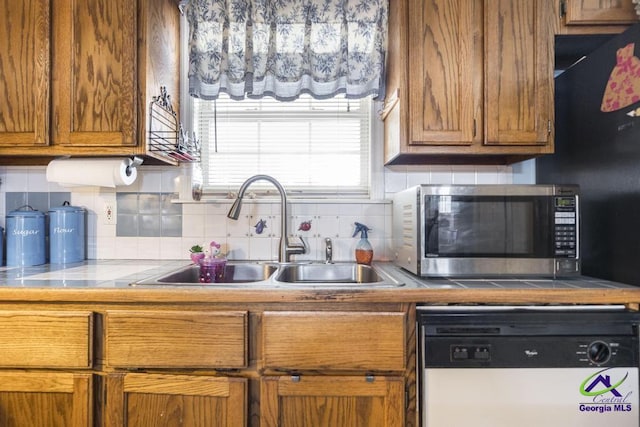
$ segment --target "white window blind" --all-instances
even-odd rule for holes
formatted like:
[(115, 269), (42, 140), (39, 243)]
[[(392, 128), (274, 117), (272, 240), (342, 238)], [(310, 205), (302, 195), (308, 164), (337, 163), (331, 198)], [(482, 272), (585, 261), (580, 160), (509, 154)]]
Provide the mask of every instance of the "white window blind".
[[(369, 195), (370, 131), (371, 100), (367, 98), (355, 100), (346, 99), (342, 96), (324, 100), (316, 100), (306, 95), (293, 102), (282, 102), (269, 98), (234, 101), (222, 93), (217, 101), (206, 101), (192, 97), (192, 127), (202, 142), (202, 167), (205, 194), (235, 192), (248, 177), (257, 174), (273, 175), (285, 188), (290, 196), (311, 197), (364, 197)], [(251, 188), (269, 188), (270, 184), (258, 182)]]

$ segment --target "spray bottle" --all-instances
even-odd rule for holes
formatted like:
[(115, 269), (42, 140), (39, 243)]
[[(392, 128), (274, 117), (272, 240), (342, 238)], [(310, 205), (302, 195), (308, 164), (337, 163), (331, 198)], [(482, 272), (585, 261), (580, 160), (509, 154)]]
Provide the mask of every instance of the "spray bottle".
[(356, 222), (355, 223), (355, 231), (352, 237), (356, 237), (357, 234), (360, 233), (360, 239), (356, 245), (355, 254), (356, 262), (359, 264), (370, 265), (372, 261), (373, 257), (373, 249), (371, 245), (368, 240), (368, 231), (371, 231), (366, 225)]

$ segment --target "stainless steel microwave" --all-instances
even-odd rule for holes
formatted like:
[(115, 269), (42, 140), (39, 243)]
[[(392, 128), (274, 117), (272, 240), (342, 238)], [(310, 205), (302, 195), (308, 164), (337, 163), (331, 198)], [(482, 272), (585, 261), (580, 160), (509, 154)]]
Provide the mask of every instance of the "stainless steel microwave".
[(419, 185), (395, 194), (393, 201), (393, 239), (396, 264), (421, 277), (479, 277), (502, 276), (525, 277), (559, 277), (581, 275), (580, 250), (580, 220), (579, 187), (568, 185)]

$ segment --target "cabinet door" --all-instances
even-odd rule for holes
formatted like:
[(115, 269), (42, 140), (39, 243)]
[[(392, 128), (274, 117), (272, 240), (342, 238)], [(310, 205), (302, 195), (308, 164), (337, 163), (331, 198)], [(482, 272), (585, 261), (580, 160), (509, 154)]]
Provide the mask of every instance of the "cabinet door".
[(0, 426), (7, 427), (32, 427), (36, 426), (57, 427), (85, 427), (93, 425), (93, 409), (92, 378), (91, 374), (85, 374), (41, 372), (0, 372)]
[(553, 100), (553, 50), (554, 42), (550, 10), (542, 0), (485, 0), (485, 92), (486, 144), (525, 145), (547, 145), (552, 140)]
[(138, 427), (219, 426), (239, 427), (247, 425), (247, 380), (240, 378), (152, 374), (111, 374), (106, 378), (107, 398), (107, 406), (105, 414), (105, 427)]
[(619, 24), (626, 25), (636, 23), (638, 19), (632, 0), (566, 0), (566, 12), (565, 25), (615, 25)]
[(50, 0), (25, 0), (19, 1), (1, 0), (2, 12), (0, 16), (0, 146), (32, 146), (45, 145), (49, 143), (50, 47)]
[(368, 377), (362, 376), (328, 377), (306, 376), (297, 377), (265, 377), (261, 379), (260, 414), (260, 427), (326, 427), (404, 427), (404, 383), (401, 377)]
[(54, 36), (53, 51), (53, 144), (79, 146), (132, 146), (136, 144), (136, 86), (137, 0), (53, 0), (53, 32)]
[(461, 0), (409, 0), (409, 45), (410, 53), (408, 59), (409, 77), (410, 145), (470, 145), (476, 136), (481, 137), (480, 128), (476, 133), (476, 126), (482, 126), (475, 120), (481, 97), (481, 58), (476, 55), (477, 50), (474, 44), (478, 39), (478, 26), (473, 24), (475, 16), (479, 13), (477, 1)]

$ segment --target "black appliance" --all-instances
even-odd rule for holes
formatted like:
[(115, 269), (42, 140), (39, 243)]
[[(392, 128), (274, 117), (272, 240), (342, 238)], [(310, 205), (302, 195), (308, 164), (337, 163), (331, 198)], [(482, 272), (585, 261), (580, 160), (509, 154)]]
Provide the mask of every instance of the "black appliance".
[(584, 275), (640, 286), (640, 180), (640, 24), (636, 24), (623, 33), (609, 39), (595, 50), (557, 76), (555, 80), (556, 135), (555, 153), (536, 159), (536, 179), (538, 184), (578, 184), (581, 191), (581, 247), (582, 271)]

